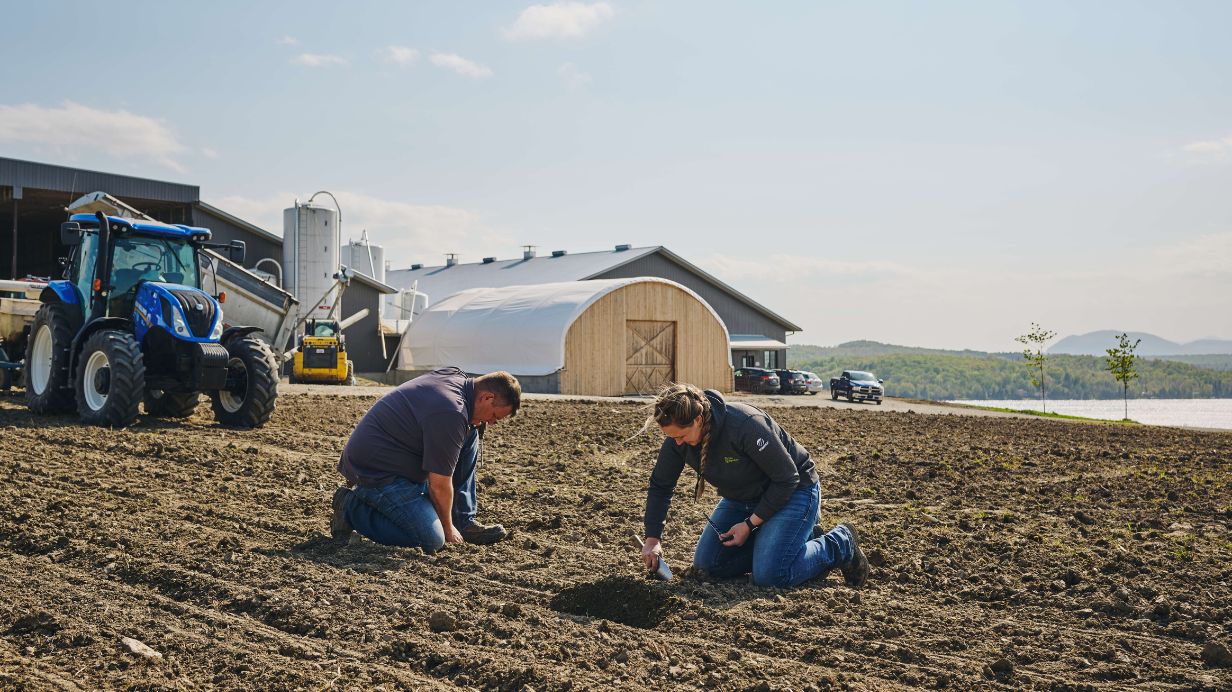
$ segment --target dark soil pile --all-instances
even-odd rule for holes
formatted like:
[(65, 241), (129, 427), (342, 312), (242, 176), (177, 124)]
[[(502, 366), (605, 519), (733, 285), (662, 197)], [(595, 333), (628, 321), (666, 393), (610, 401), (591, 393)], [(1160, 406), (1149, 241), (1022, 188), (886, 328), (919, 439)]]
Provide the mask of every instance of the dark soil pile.
[(644, 579), (612, 575), (591, 583), (583, 583), (568, 587), (552, 598), (549, 605), (552, 609), (566, 613), (598, 617), (639, 628), (652, 629), (683, 605), (681, 600), (666, 593), (664, 588), (657, 589)]
[[(634, 404), (528, 402), (516, 418), (491, 429), (480, 471), (482, 520), (504, 522), (514, 536), (494, 547), (455, 546), (435, 554), (327, 538), (327, 523), (338, 452), (373, 397), (284, 395), (269, 427), (248, 432), (217, 427), (204, 405), (187, 421), (144, 420), (123, 432), (81, 426), (74, 417), (32, 417), (15, 393), (0, 398), (0, 689), (347, 688), (624, 689), (1021, 688), (1232, 689), (1232, 434), (1049, 421), (800, 408), (771, 411), (813, 453), (822, 470), (822, 523), (854, 522), (875, 567), (865, 589), (853, 592), (836, 574), (792, 590), (758, 589), (744, 583), (646, 582), (628, 533), (639, 531), (646, 481), (658, 441), (651, 435), (626, 443), (646, 414)], [(663, 540), (667, 560), (682, 574), (715, 496), (694, 504), (686, 474)], [(662, 616), (635, 623), (635, 613)]]

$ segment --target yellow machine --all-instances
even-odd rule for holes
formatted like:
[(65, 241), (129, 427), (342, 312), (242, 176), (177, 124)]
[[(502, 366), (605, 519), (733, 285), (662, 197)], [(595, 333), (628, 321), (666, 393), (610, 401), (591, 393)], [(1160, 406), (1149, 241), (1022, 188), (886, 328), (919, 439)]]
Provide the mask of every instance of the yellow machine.
[(290, 382), (355, 385), (353, 362), (347, 359), (345, 339), (338, 321), (310, 319), (305, 323), (305, 333), (298, 337), (298, 347), (294, 353)]

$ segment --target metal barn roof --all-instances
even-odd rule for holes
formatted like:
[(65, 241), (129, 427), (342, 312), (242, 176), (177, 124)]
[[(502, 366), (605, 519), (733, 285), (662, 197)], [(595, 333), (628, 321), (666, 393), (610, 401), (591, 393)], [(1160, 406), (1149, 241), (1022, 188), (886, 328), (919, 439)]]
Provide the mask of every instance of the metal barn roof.
[(407, 290), (414, 285), (434, 302), (471, 288), (491, 288), (595, 279), (626, 264), (657, 253), (785, 327), (788, 331), (800, 331), (800, 327), (750, 298), (662, 246), (637, 247), (619, 246), (614, 250), (563, 254), (559, 252), (523, 259), (496, 260), (438, 266), (391, 270), (386, 273), (386, 283)]

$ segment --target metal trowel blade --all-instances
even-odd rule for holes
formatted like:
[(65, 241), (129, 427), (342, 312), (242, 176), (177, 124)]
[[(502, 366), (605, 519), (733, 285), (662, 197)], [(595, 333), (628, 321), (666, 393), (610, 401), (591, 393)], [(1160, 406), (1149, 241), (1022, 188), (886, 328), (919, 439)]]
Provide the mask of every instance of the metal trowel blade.
[[(648, 573), (653, 577), (660, 580), (669, 581), (673, 578), (672, 572), (664, 559), (661, 556), (658, 560), (656, 568)], [(636, 547), (640, 549), (643, 547), (643, 540), (637, 535), (633, 533), (632, 539)]]

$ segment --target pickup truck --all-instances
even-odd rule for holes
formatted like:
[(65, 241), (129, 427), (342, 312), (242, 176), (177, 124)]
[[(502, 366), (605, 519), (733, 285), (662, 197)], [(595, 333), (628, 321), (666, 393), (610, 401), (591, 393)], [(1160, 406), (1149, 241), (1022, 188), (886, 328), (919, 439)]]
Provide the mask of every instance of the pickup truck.
[(832, 400), (837, 400), (840, 395), (845, 397), (852, 402), (869, 400), (881, 405), (884, 392), (883, 382), (871, 373), (862, 371), (843, 371), (840, 376), (830, 380), (830, 390)]

